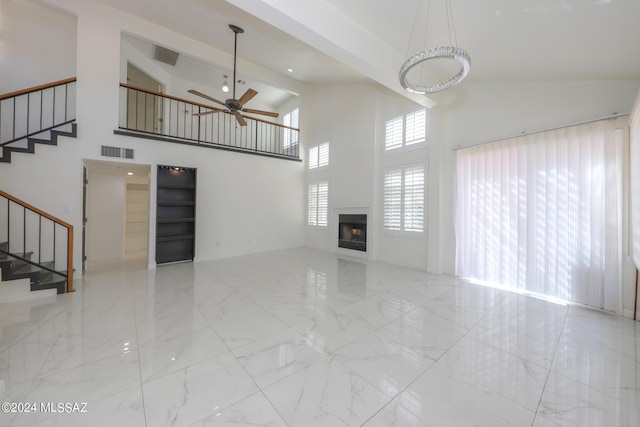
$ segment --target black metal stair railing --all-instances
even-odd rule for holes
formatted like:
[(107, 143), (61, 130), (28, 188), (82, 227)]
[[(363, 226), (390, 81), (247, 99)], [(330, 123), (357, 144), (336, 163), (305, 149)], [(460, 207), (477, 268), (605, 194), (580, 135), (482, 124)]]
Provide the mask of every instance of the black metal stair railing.
[[(220, 109), (203, 104), (139, 88), (121, 83), (119, 129), (116, 133), (136, 134), (150, 138), (266, 155), (290, 159), (299, 160), (298, 129), (269, 121), (245, 116), (247, 126), (239, 126), (234, 116), (226, 111), (213, 112)], [(213, 114), (198, 115), (209, 112)]]
[(16, 142), (45, 132), (75, 121), (75, 99), (76, 77), (62, 80), (18, 91), (0, 95), (0, 148)]
[(0, 192), (0, 258), (3, 280), (5, 280), (5, 273), (9, 271), (9, 279), (27, 277), (31, 278), (31, 290), (57, 288), (58, 293), (73, 291), (73, 226), (1, 190)]

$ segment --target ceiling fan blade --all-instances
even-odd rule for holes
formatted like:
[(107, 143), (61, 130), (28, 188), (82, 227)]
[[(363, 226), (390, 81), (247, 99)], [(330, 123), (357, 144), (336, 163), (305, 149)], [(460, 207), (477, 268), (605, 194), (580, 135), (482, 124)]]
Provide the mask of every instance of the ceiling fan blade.
[(200, 92), (192, 89), (187, 91), (190, 93), (196, 95), (213, 102), (226, 106), (226, 104), (225, 103), (218, 100)]
[(261, 110), (249, 109), (245, 108), (241, 110), (246, 113), (254, 114), (258, 114), (272, 117), (276, 118), (279, 117), (279, 113), (266, 111)]
[(248, 89), (240, 98), (237, 102), (237, 105), (241, 107), (243, 105), (255, 96), (258, 92), (252, 89)]
[(212, 111), (208, 111), (199, 113), (193, 113), (193, 116), (197, 116), (198, 117), (206, 115), (218, 113), (219, 112), (223, 110), (216, 109)]
[(234, 114), (238, 123), (242, 126), (246, 126), (247, 124), (246, 120), (244, 118), (241, 114), (240, 112), (235, 112)]

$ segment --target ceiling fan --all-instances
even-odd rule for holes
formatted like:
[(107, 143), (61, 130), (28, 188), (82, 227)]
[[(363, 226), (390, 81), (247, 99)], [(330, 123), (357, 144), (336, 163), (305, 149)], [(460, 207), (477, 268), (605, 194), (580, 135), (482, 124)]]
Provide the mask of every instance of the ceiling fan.
[[(274, 112), (244, 108), (244, 104), (253, 98), (258, 92), (252, 89), (248, 89), (239, 99), (236, 99), (236, 72), (237, 50), (237, 38), (239, 33), (244, 33), (244, 29), (230, 23), (229, 27), (234, 33), (235, 40), (234, 43), (234, 55), (233, 78), (233, 87), (232, 98), (228, 99), (224, 102), (218, 100), (200, 92), (192, 89), (188, 92), (218, 104), (225, 106), (227, 110), (235, 116), (238, 123), (242, 126), (246, 126), (247, 122), (241, 113), (259, 114), (276, 118), (280, 115)], [(224, 110), (214, 108), (213, 111), (195, 114), (194, 115), (200, 116), (208, 114), (213, 114)]]

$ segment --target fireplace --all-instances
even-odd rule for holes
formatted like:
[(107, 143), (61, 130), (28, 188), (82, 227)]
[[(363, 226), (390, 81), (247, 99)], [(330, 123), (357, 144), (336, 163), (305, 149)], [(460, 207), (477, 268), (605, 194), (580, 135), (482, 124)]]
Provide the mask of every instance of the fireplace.
[(338, 241), (338, 247), (355, 250), (366, 252), (367, 248), (367, 214), (339, 214)]

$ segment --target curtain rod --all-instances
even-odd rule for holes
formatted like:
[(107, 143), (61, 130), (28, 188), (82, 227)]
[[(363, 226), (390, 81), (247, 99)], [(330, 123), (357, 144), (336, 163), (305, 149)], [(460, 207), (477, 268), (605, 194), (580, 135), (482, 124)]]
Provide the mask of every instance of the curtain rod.
[(582, 125), (604, 120), (607, 120), (630, 115), (630, 113), (624, 113), (620, 114), (614, 113), (614, 114), (600, 118), (588, 120), (571, 124), (564, 125), (530, 132), (524, 132), (520, 134), (508, 137), (504, 137), (492, 140), (484, 141), (479, 143), (464, 145), (459, 145), (452, 150), (456, 150), (498, 142), (507, 140), (519, 137), (532, 135), (556, 130), (569, 127)]

